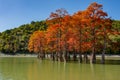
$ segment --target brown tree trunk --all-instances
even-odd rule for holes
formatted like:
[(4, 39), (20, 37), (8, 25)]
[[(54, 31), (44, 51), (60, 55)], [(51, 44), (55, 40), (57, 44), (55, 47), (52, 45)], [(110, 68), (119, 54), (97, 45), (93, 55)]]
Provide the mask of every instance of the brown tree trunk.
[(107, 45), (106, 44), (107, 40), (106, 42), (106, 37), (105, 28), (104, 31), (104, 44), (102, 54), (101, 59), (101, 63), (104, 64), (105, 64), (105, 53), (106, 47)]
[(88, 57), (86, 52), (84, 55), (84, 60), (86, 64), (88, 61)]
[(101, 62), (103, 64), (105, 64), (105, 51), (102, 52), (102, 56), (101, 59), (102, 57)]
[(63, 56), (63, 61), (66, 62), (70, 60), (70, 56), (68, 52), (67, 51), (67, 41), (65, 39), (65, 44), (63, 49), (63, 53), (62, 58)]
[(55, 55), (55, 60), (58, 61), (58, 52), (56, 52)]
[(58, 52), (58, 61), (61, 62), (63, 61), (62, 53), (60, 52)]
[(55, 57), (53, 52), (52, 51), (50, 58), (51, 56), (52, 61), (55, 61)]
[(44, 57), (42, 48), (41, 46), (41, 50), (40, 53), (41, 51), (40, 55), (40, 59), (43, 60), (43, 55)]
[(82, 62), (82, 57), (81, 53), (79, 53), (78, 60), (81, 64)]
[(96, 63), (96, 54), (95, 53), (93, 54), (92, 52), (90, 63)]
[(63, 55), (62, 55), (64, 63), (65, 62), (67, 62), (67, 55), (66, 51), (63, 51)]
[(70, 61), (70, 55), (68, 51), (67, 54), (67, 61)]
[(40, 54), (39, 52), (37, 58), (40, 59)]
[(95, 34), (95, 28), (93, 28), (92, 31), (92, 38), (93, 36), (92, 41), (93, 39), (92, 47), (92, 51), (90, 61), (90, 63), (96, 63), (96, 59), (95, 48), (96, 44), (95, 46), (95, 39), (96, 41)]
[(92, 51), (91, 58), (90, 59), (90, 63), (96, 63), (96, 56), (95, 51)]
[(43, 49), (44, 48), (40, 47), (40, 52), (38, 54), (38, 59), (39, 59), (43, 60), (45, 57), (45, 53), (43, 53)]
[(73, 54), (73, 61), (77, 61), (76, 51), (74, 51)]
[(90, 63), (96, 63), (96, 59), (95, 48), (93, 47), (90, 60)]
[(79, 30), (80, 34), (80, 46), (79, 44), (80, 48), (80, 51), (78, 59), (79, 62), (82, 63), (82, 29)]

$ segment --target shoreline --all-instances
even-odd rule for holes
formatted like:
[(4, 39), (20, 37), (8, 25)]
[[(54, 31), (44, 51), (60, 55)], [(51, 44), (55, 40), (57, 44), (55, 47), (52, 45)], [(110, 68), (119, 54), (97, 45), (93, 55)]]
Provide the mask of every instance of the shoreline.
[(37, 57), (37, 55), (33, 55), (27, 54), (28, 55), (24, 54), (14, 55), (7, 55), (3, 54), (1, 55), (0, 56), (1, 57)]
[[(22, 54), (12, 55), (0, 54), (0, 57), (37, 57), (37, 54)], [(120, 55), (105, 55), (105, 58), (112, 58), (112, 57), (116, 58), (120, 58)], [(96, 55), (97, 58), (100, 58), (102, 56), (100, 55)], [(87, 56), (90, 57), (90, 55)]]

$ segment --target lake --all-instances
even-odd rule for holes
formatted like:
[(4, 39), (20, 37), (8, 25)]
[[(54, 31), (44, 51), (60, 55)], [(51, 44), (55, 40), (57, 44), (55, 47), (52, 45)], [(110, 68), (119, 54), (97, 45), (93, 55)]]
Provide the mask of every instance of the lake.
[(93, 64), (95, 65), (89, 64), (80, 64), (76, 62), (70, 62), (66, 63), (60, 62), (55, 62), (47, 60), (45, 60), (41, 61), (34, 57), (30, 58), (23, 58), (17, 57), (19, 58), (13, 57), (7, 58), (1, 57), (0, 60), (0, 80), (120, 80), (120, 64), (113, 64), (115, 65), (109, 64), (104, 64), (106, 65), (98, 64)]

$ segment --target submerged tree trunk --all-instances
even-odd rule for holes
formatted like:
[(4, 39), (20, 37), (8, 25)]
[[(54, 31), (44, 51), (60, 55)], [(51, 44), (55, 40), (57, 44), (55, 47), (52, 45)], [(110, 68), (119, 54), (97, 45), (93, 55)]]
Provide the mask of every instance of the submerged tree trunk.
[(62, 58), (63, 56), (63, 61), (66, 62), (67, 62), (67, 55), (66, 51), (63, 51)]
[(84, 55), (84, 60), (86, 64), (88, 61), (88, 57), (86, 52)]
[(55, 56), (55, 60), (58, 61), (58, 53), (56, 51)]
[(62, 52), (62, 57), (64, 62), (67, 62), (67, 51), (66, 47), (67, 49), (66, 44), (66, 40), (64, 40), (65, 44), (63, 45), (62, 50), (63, 54)]
[(73, 61), (77, 61), (77, 57), (76, 52), (75, 50), (73, 53)]
[(61, 62), (63, 61), (62, 53), (60, 52), (58, 52), (58, 61)]
[(63, 58), (64, 63), (65, 62), (70, 61), (70, 54), (69, 53), (65, 51), (65, 53), (64, 51), (62, 56)]
[(105, 64), (105, 51), (103, 51), (102, 54), (101, 59), (101, 63), (104, 64)]
[(78, 56), (78, 60), (81, 64), (82, 62), (82, 56), (80, 52)]
[(93, 53), (91, 55), (90, 63), (96, 63), (96, 55), (97, 54)]
[(95, 50), (95, 46), (94, 48), (93, 46), (91, 55), (90, 59), (90, 63), (96, 63), (96, 57)]
[(40, 52), (38, 54), (38, 59), (39, 59), (43, 60), (45, 57), (45, 53), (43, 53), (43, 49), (44, 48), (40, 47)]
[(45, 57), (45, 54), (43, 53), (40, 54), (40, 58), (42, 61)]
[(82, 63), (82, 40), (80, 38), (80, 49), (79, 53), (78, 58), (79, 63)]
[(52, 52), (50, 57), (52, 61), (55, 61), (55, 56), (53, 52)]
[(65, 44), (63, 48), (63, 52), (62, 57), (63, 57), (63, 61), (66, 62), (70, 60), (70, 55), (68, 51), (67, 50), (67, 41), (65, 39)]
[(67, 52), (67, 61), (70, 61), (70, 54), (71, 53)]
[(37, 58), (40, 59), (40, 54), (39, 52)]

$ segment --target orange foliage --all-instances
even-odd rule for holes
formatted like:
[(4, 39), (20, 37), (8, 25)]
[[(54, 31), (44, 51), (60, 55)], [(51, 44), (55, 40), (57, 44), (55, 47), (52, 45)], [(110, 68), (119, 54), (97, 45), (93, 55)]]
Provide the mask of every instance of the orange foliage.
[(108, 18), (107, 17), (107, 13), (105, 13), (102, 9), (102, 4), (92, 3), (87, 9), (83, 11), (79, 11), (77, 12), (73, 15), (72, 16), (68, 15), (67, 11), (63, 9), (59, 9), (55, 11), (57, 12), (52, 12), (50, 16), (46, 21), (48, 25), (48, 29), (47, 29), (46, 33), (41, 31), (37, 31), (32, 34), (29, 41), (29, 50), (31, 51), (38, 52), (40, 51), (40, 47), (43, 47), (44, 50), (45, 46), (46, 44), (49, 51), (55, 52), (61, 50), (61, 51), (65, 50), (67, 51), (71, 51), (75, 50), (79, 52), (83, 52), (90, 51), (92, 47), (98, 46), (97, 43), (100, 43), (102, 39), (103, 41), (104, 36), (107, 36), (112, 33), (111, 28), (112, 21)]
[(40, 53), (42, 48), (43, 51), (45, 48), (45, 42), (46, 44), (45, 36), (45, 32), (43, 31), (36, 31), (31, 35), (28, 46), (29, 51), (33, 52), (31, 51), (38, 53)]

